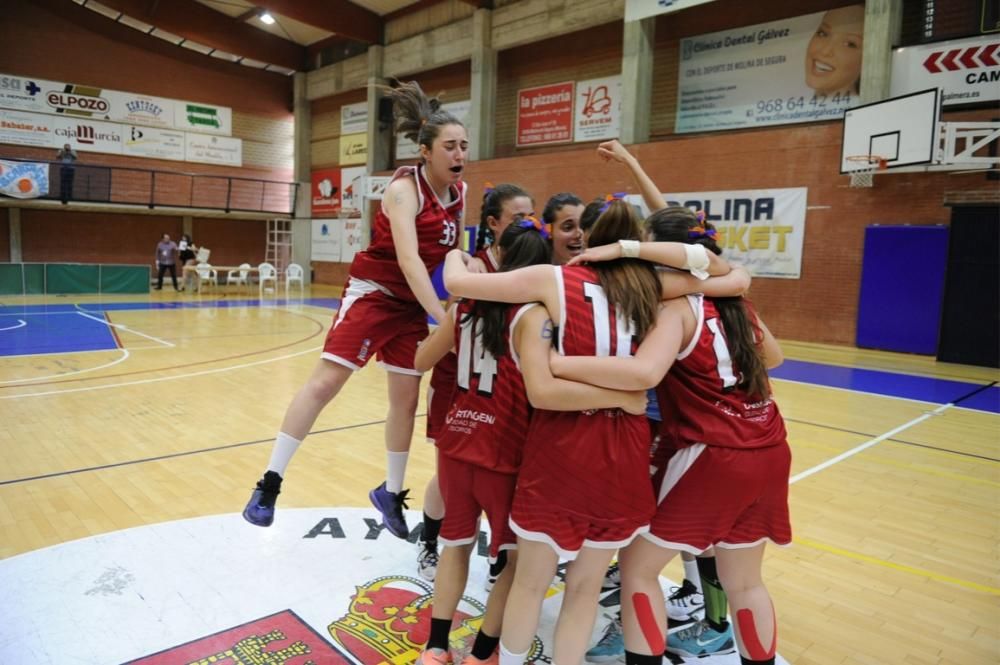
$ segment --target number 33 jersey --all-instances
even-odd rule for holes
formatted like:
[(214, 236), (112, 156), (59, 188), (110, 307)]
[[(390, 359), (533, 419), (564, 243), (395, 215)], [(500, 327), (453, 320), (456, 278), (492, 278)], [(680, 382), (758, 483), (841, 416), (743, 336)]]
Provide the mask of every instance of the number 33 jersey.
[[(424, 166), (401, 167), (393, 174), (392, 181), (404, 177), (413, 177), (417, 186), (419, 211), (416, 216), (415, 223), (419, 255), (430, 275), (443, 261), (449, 250), (459, 247), (460, 235), (464, 232), (462, 219), (465, 203), (466, 183), (461, 181), (450, 188), (451, 202), (442, 203), (427, 181)], [(350, 276), (374, 283), (394, 297), (409, 301), (417, 301), (399, 265), (388, 216), (382, 203), (375, 214), (372, 241), (367, 249), (356, 254), (350, 269)]]
[(534, 305), (508, 306), (505, 316), (504, 354), (497, 359), (484, 348), (479, 332), (483, 320), (471, 317), (474, 301), (462, 300), (456, 308), (455, 345), (457, 360), (457, 372), (455, 400), (436, 442), (439, 451), (447, 456), (501, 473), (515, 473), (519, 470), (531, 412), (512, 339), (514, 329), (521, 316)]

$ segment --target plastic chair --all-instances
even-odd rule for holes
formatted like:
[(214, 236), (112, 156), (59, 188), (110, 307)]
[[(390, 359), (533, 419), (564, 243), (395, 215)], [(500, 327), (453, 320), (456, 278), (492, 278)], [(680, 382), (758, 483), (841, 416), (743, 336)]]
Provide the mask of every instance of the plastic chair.
[(226, 285), (235, 284), (245, 286), (249, 288), (250, 283), (249, 274), (251, 267), (250, 263), (242, 263), (237, 270), (232, 270), (227, 272)]
[(297, 282), (300, 287), (300, 294), (304, 296), (304, 270), (300, 265), (293, 263), (286, 268), (285, 275), (286, 299), (289, 297), (289, 291), (292, 282)]
[(275, 291), (277, 291), (277, 275), (275, 267), (271, 264), (266, 262), (259, 264), (258, 269), (260, 298), (263, 299), (264, 293), (264, 286), (266, 282), (270, 282), (273, 286)]
[(218, 273), (209, 263), (201, 263), (196, 266), (196, 270), (198, 277), (198, 291), (201, 292), (203, 284), (207, 283), (218, 288)]
[(198, 248), (196, 255), (196, 259), (198, 263), (208, 263), (211, 254), (211, 250), (205, 247)]

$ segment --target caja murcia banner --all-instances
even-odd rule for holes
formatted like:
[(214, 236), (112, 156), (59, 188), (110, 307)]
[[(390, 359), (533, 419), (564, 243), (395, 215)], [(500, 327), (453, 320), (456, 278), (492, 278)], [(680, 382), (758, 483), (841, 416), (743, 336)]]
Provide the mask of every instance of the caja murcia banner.
[[(714, 226), (718, 233), (716, 240), (726, 259), (746, 267), (752, 276), (796, 279), (800, 278), (808, 188), (784, 188), (778, 189), (675, 193), (662, 194), (670, 206), (683, 206), (695, 211), (704, 211), (708, 222)], [(630, 195), (625, 199), (642, 207), (644, 214), (648, 214), (640, 195)]]
[(708, 131), (840, 119), (845, 109), (858, 104), (864, 32), (864, 5), (857, 4), (822, 12), (681, 39), (678, 78), (678, 101), (675, 129), (678, 133)]

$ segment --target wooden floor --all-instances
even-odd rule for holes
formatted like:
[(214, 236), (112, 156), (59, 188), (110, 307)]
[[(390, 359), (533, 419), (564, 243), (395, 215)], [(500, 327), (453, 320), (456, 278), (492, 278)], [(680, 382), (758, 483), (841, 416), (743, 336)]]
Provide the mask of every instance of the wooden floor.
[[(108, 313), (124, 350), (0, 358), (0, 557), (8, 557), (87, 536), (184, 518), (240, 511), (268, 458), (272, 440), (289, 400), (315, 364), (333, 310), (315, 306), (241, 307), (231, 295), (227, 307), (116, 310)], [(796, 482), (790, 488), (795, 546), (768, 551), (765, 574), (780, 620), (779, 650), (789, 662), (804, 665), (863, 664), (964, 665), (1000, 663), (1000, 416), (951, 407)], [(367, 506), (366, 492), (384, 477), (383, 422), (386, 410), (384, 373), (373, 365), (358, 375), (322, 415), (290, 468), (279, 507)], [(932, 404), (776, 380), (776, 395), (786, 418), (794, 457), (792, 478), (935, 410)], [(984, 383), (999, 379), (997, 371), (936, 363), (925, 358), (787, 342), (787, 358)], [(423, 442), (424, 417), (418, 417), (407, 483), (418, 498), (432, 470), (432, 448)], [(5, 298), (0, 306), (113, 302), (115, 298)], [(198, 301), (198, 296), (151, 295), (151, 302)], [(675, 580), (683, 576), (676, 562), (667, 571)], [(313, 297), (336, 295), (316, 288)]]

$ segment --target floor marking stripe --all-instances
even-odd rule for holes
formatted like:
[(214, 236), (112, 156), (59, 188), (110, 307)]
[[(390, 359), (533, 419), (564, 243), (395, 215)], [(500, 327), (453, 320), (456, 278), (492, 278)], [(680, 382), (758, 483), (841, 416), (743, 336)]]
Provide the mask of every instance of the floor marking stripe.
[(798, 545), (802, 545), (833, 554), (860, 561), (923, 577), (937, 581), (952, 584), (973, 590), (1000, 596), (1000, 588), (989, 586), (963, 579), (937, 573), (923, 569), (896, 563), (875, 557), (835, 547), (804, 538), (797, 537), (792, 540)]
[(175, 344), (147, 334), (135, 330), (123, 324), (118, 324), (110, 322), (107, 318), (99, 318), (78, 310), (77, 314), (89, 319), (100, 322), (110, 327), (143, 337), (159, 343), (168, 347), (175, 347)]

